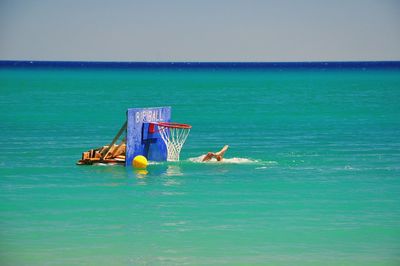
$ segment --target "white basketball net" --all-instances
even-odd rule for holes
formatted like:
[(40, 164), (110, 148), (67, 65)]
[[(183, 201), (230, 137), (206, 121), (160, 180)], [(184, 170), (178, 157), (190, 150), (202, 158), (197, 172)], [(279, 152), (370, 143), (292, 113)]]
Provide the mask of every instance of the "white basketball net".
[(161, 123), (157, 125), (161, 136), (167, 148), (167, 161), (179, 161), (180, 152), (189, 134), (190, 130), (191, 127), (189, 126), (182, 128), (183, 127), (170, 126), (166, 122), (166, 124)]

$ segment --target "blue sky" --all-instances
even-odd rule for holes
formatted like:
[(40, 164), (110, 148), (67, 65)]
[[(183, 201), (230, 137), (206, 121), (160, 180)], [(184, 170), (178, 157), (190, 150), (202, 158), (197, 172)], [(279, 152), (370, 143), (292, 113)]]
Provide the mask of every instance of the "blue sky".
[(379, 60), (400, 60), (400, 0), (337, 0), (333, 1), (321, 0), (264, 1), (248, 0), (239, 1), (209, 0), (196, 1), (186, 0), (145, 1), (123, 0), (106, 1), (98, 0), (0, 0), (0, 60), (63, 60), (108, 61), (240, 61), (274, 62), (279, 61), (352, 61)]

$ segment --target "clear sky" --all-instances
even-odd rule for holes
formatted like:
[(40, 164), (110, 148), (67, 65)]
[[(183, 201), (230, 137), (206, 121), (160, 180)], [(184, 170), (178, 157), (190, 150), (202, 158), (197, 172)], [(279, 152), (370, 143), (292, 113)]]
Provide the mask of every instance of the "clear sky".
[(129, 0), (0, 0), (0, 60), (67, 60), (100, 61), (255, 61), (355, 61), (378, 60), (400, 60), (400, 0), (241, 0), (180, 0), (141, 1)]

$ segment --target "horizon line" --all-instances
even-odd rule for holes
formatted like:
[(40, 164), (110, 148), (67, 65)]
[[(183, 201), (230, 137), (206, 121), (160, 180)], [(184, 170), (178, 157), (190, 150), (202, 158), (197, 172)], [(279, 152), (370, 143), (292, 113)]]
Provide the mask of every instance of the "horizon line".
[(113, 61), (109, 60), (92, 60), (94, 61), (86, 60), (40, 60), (18, 59), (0, 59), (0, 62), (21, 62), (36, 63), (58, 63), (56, 62), (67, 63), (164, 63), (191, 64), (201, 64), (205, 63), (222, 64), (230, 64), (234, 63), (237, 64), (246, 63), (244, 64), (253, 63), (259, 64), (282, 63), (387, 63), (387, 62), (391, 63), (400, 62), (400, 59), (390, 60), (318, 60), (296, 61), (125, 61), (121, 61), (117, 60)]
[(277, 69), (281, 68), (294, 69), (365, 69), (400, 69), (400, 61), (310, 61), (288, 62), (154, 62), (132, 61), (44, 61), (22, 60), (0, 60), (0, 69), (12, 68), (16, 68), (36, 69), (41, 68), (52, 69), (50, 68), (59, 69), (105, 69), (109, 68), (120, 69), (192, 69), (230, 69)]

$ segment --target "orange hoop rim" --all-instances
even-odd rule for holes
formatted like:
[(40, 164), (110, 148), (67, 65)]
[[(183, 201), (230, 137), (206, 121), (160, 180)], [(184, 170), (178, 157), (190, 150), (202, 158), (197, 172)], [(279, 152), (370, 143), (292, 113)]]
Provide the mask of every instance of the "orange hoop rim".
[(154, 122), (155, 125), (156, 123), (156, 125), (168, 128), (172, 128), (185, 129), (191, 129), (192, 127), (191, 125), (187, 124), (171, 122)]

